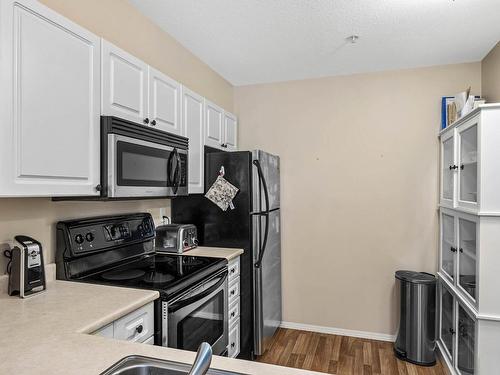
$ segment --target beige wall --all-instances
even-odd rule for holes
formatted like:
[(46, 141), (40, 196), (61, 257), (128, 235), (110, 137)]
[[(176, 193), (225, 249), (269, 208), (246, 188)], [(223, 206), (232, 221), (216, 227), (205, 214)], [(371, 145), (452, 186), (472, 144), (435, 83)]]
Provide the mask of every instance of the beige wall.
[(482, 61), (481, 65), (482, 69), (482, 96), (489, 102), (500, 102), (500, 41), (488, 54)]
[[(233, 107), (233, 89), (231, 85), (167, 34), (141, 14), (126, 0), (42, 0), (40, 1), (98, 35), (103, 37), (133, 54), (226, 109), (232, 111)], [(167, 207), (168, 213), (170, 208), (170, 200), (159, 200), (116, 202), (53, 202), (49, 199), (0, 199), (0, 251), (17, 233), (30, 235), (41, 241), (44, 246), (47, 263), (54, 261), (55, 251), (55, 225), (58, 220), (97, 215), (129, 212), (148, 211), (158, 216), (160, 207)], [(0, 275), (4, 273), (6, 261), (0, 252)]]
[(156, 68), (229, 111), (233, 110), (233, 90), (231, 85), (219, 75), (141, 13), (126, 0), (40, 0), (41, 2), (96, 34), (108, 40)]
[(438, 141), (437, 137), (440, 121), (440, 97), (471, 85), (474, 93), (480, 93), (480, 63), (467, 64), (249, 86), (235, 88), (235, 110), (239, 117), (240, 144), (243, 149), (258, 147), (281, 156), (282, 190), (282, 254), (284, 321), (389, 334), (396, 332), (396, 309), (394, 271), (401, 269), (435, 271), (437, 252)]
[(45, 263), (51, 263), (55, 261), (56, 233), (55, 229), (57, 221), (69, 219), (103, 215), (137, 212), (150, 212), (157, 223), (160, 218), (159, 208), (166, 208), (168, 215), (170, 211), (170, 200), (165, 199), (136, 201), (112, 202), (54, 202), (47, 198), (1, 198), (0, 203), (0, 275), (4, 274), (5, 270), (6, 260), (2, 254), (4, 249), (11, 245), (15, 235), (22, 234), (30, 236), (40, 241), (44, 251)]

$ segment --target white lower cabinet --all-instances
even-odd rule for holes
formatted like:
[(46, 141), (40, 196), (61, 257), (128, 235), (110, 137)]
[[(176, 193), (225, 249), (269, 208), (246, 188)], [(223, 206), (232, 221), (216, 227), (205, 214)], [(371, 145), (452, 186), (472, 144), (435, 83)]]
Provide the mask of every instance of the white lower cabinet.
[(240, 322), (239, 317), (234, 323), (233, 325), (229, 327), (229, 336), (228, 353), (228, 357), (233, 358), (237, 357), (240, 351)]
[(228, 268), (228, 281), (229, 285), (228, 290), (228, 325), (229, 329), (228, 340), (228, 357), (233, 358), (238, 357), (240, 350), (240, 279), (239, 275), (240, 263), (240, 256), (229, 261)]
[(96, 188), (100, 181), (100, 151), (99, 140), (100, 118), (100, 38), (36, 1), (30, 0), (1, 0), (0, 5), (0, 100), (2, 104), (0, 111), (0, 138), (3, 142), (0, 151), (0, 196), (67, 196), (71, 195), (90, 196), (99, 194)]
[(439, 290), (439, 305), (440, 309), (439, 320), (439, 345), (442, 353), (449, 366), (458, 374), (465, 375), (480, 374), (475, 371), (476, 341), (477, 321), (473, 313), (451, 290), (442, 279), (440, 279)]
[(105, 337), (128, 341), (150, 344), (154, 344), (154, 303), (152, 302), (124, 316), (94, 332), (93, 334)]

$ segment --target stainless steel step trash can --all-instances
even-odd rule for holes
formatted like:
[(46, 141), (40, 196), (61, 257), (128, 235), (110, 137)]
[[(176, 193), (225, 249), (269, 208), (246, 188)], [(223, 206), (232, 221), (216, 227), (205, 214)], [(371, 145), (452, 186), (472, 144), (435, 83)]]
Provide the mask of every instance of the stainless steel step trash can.
[(423, 272), (401, 270), (394, 273), (399, 286), (400, 296), (400, 317), (398, 334), (394, 347), (394, 351), (396, 356), (401, 359), (418, 365), (431, 366), (436, 363), (435, 347), (436, 343), (436, 279), (434, 275)]

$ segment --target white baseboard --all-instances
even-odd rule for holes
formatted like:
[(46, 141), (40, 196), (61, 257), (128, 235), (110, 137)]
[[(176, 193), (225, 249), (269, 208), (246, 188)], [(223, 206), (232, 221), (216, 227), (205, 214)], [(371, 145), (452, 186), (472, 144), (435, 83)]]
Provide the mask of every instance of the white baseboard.
[(284, 328), (323, 333), (344, 336), (348, 336), (360, 338), (384, 341), (394, 342), (396, 338), (396, 335), (385, 334), (372, 332), (352, 330), (330, 327), (312, 325), (299, 323), (289, 322), (282, 322), (280, 327)]

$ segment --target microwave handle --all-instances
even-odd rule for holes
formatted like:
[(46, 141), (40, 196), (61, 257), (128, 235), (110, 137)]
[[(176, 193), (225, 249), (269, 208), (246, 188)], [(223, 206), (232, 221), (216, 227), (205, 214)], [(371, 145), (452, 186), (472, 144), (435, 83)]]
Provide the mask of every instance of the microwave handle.
[(182, 298), (168, 307), (168, 312), (172, 312), (176, 311), (197, 301), (202, 299), (211, 294), (219, 288), (225, 281), (227, 277), (227, 272), (225, 272), (221, 275), (221, 279), (214, 285), (208, 289), (200, 293), (193, 296), (190, 296), (184, 299)]
[(180, 185), (181, 175), (181, 167), (182, 169), (181, 159), (179, 153), (177, 149), (175, 149), (175, 156), (177, 161), (175, 175), (174, 185), (173, 190), (174, 194), (176, 194), (178, 189)]
[[(174, 195), (177, 193), (180, 183), (180, 157), (177, 148), (174, 148), (170, 154), (167, 165), (167, 185), (172, 187)], [(172, 170), (174, 163), (174, 157), (175, 159), (175, 168)]]

